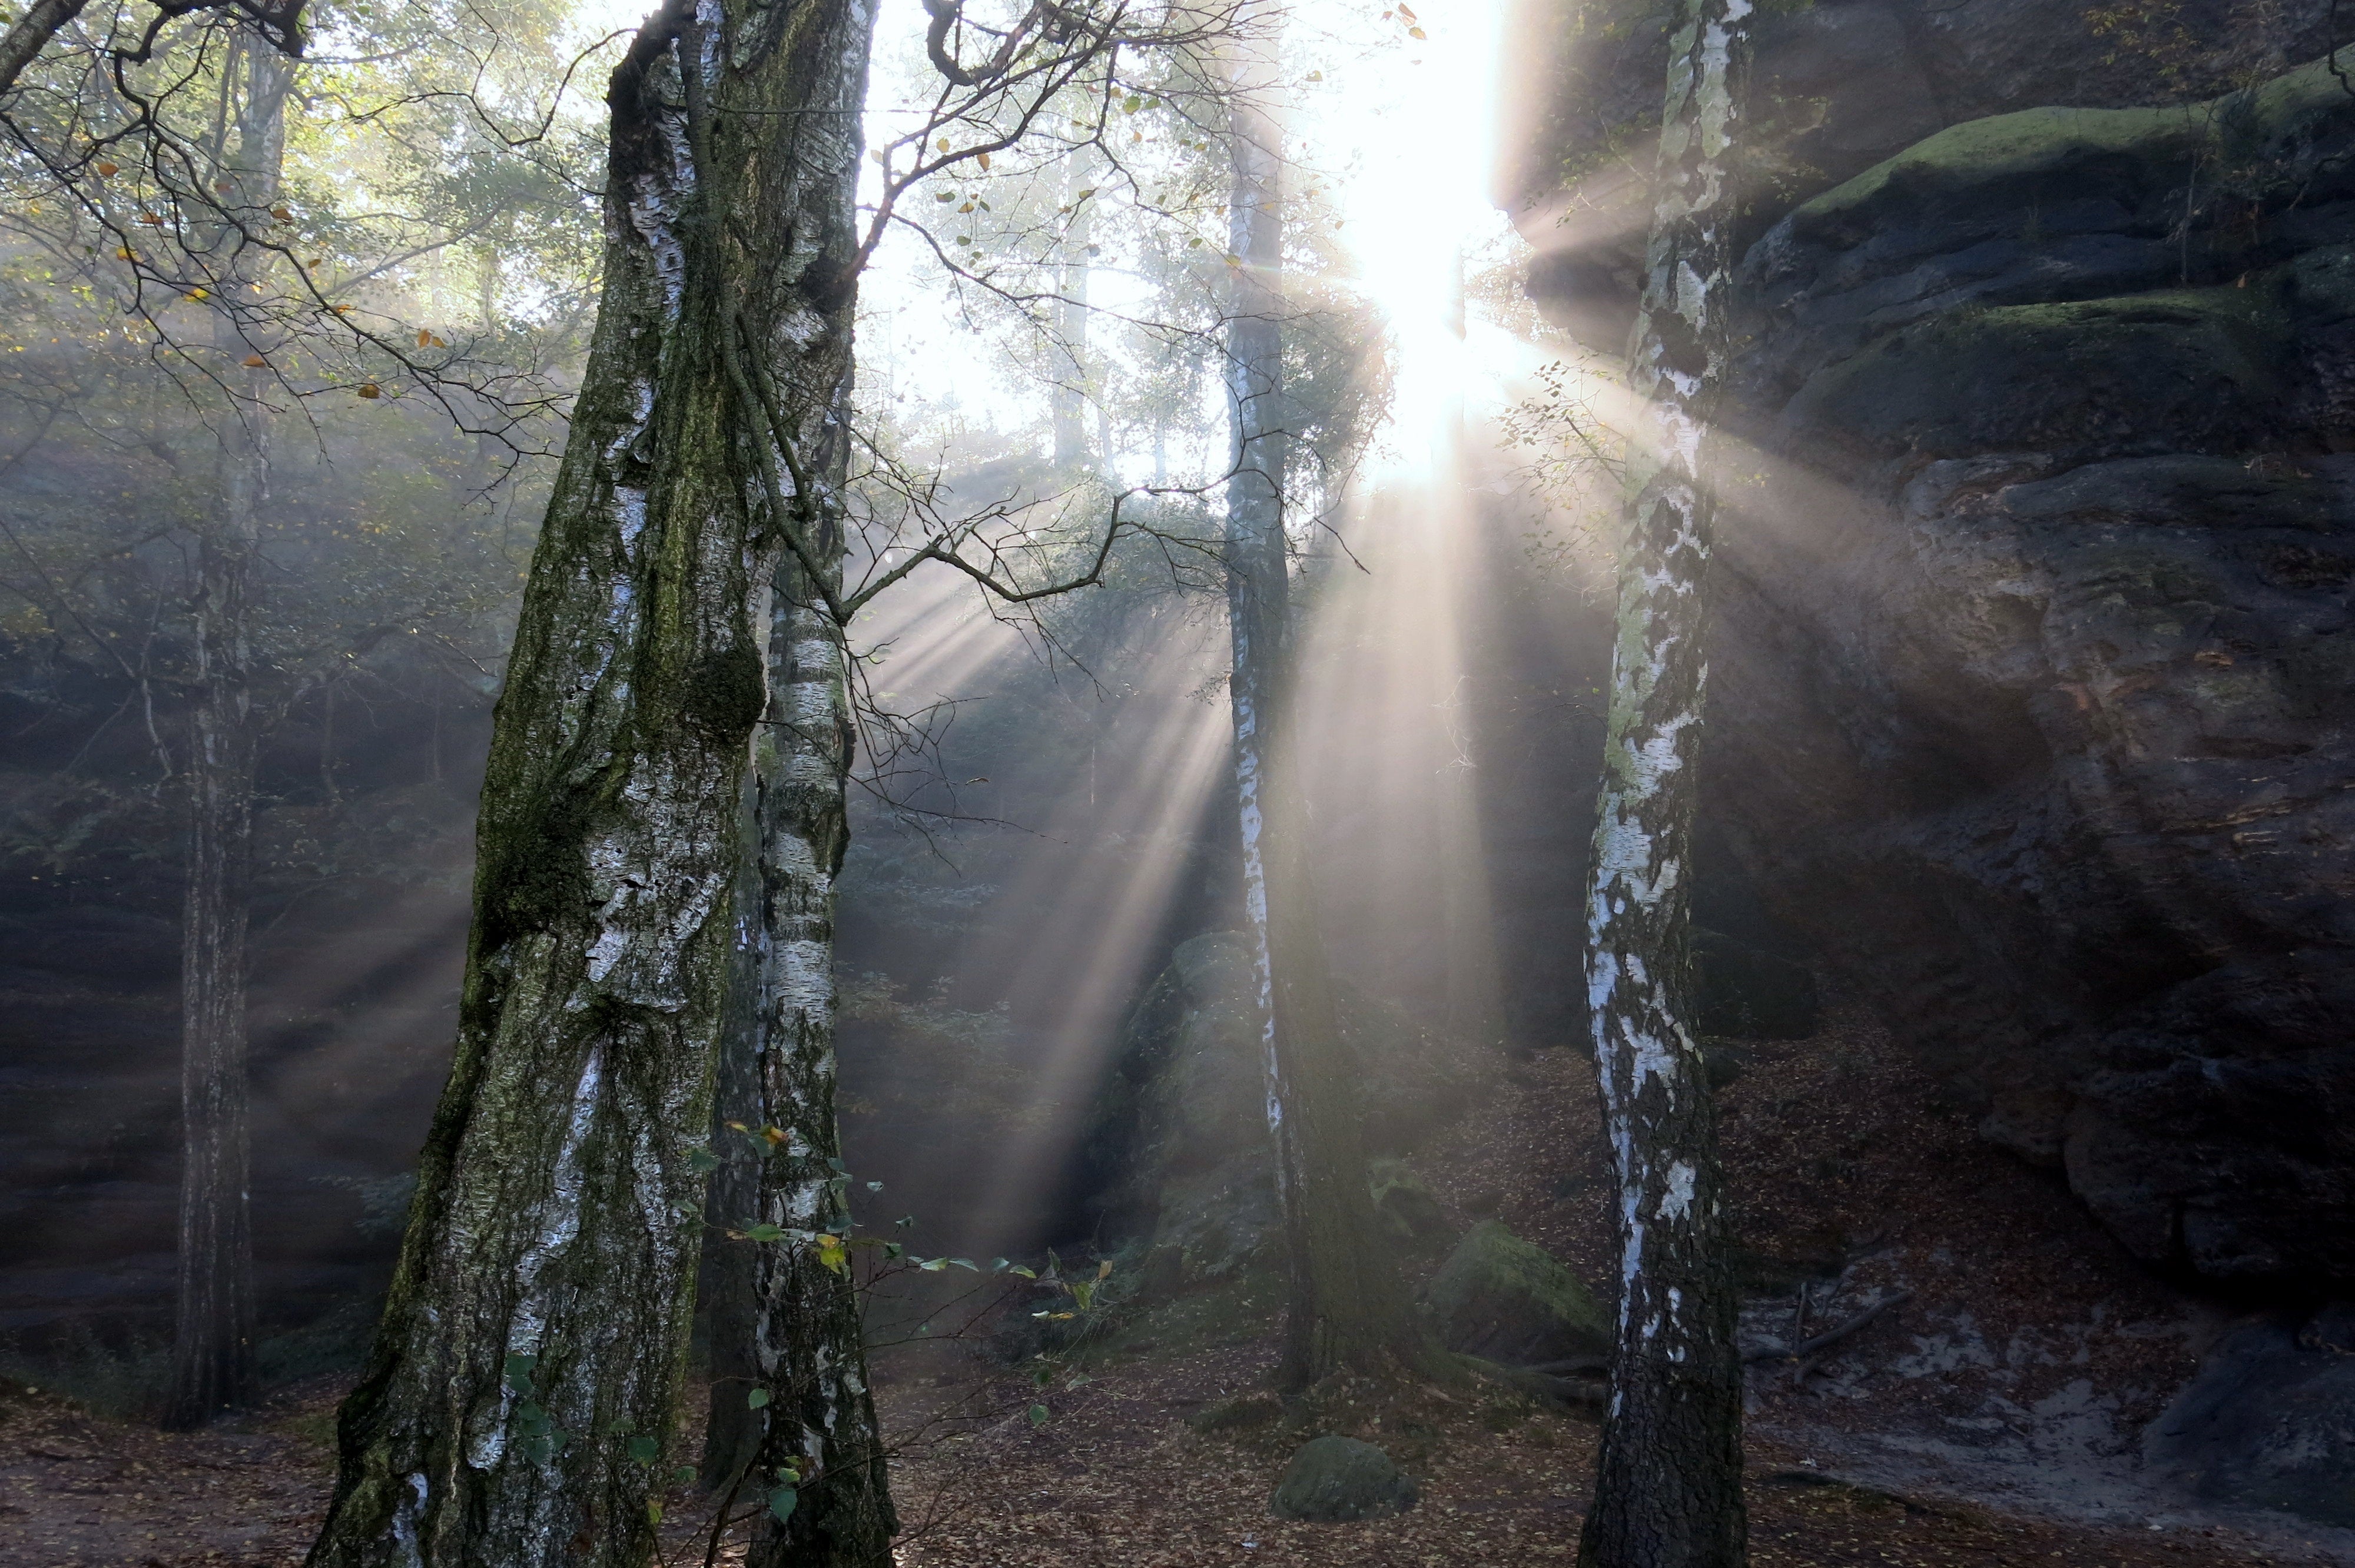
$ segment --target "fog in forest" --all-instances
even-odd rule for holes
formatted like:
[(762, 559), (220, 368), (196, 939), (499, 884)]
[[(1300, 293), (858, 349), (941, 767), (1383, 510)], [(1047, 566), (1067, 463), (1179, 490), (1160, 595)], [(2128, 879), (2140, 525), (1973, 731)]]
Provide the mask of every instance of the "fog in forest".
[(2355, 576), (2355, 98), (2322, 0), (1897, 0), (1018, 5), (1009, 0), (92, 5), (10, 20), (0, 94), (0, 1564), (184, 1563), (2355, 1563), (2355, 1146), (2350, 1143), (2347, 591)]

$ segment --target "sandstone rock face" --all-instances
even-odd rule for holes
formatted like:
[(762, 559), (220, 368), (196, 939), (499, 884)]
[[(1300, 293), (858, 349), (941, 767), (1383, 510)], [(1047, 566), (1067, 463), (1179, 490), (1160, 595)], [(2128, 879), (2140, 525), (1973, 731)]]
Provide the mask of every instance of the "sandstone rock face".
[(1744, 279), (1752, 307), (1734, 424), (1774, 482), (1742, 493), (1725, 530), (1712, 750), (1716, 803), (1768, 895), (1983, 1100), (1987, 1136), (2065, 1171), (2074, 1190), (2136, 1255), (2218, 1280), (2323, 1282), (2355, 1277), (2355, 99), (2320, 61), (2252, 90), (2173, 109), (2037, 109), (1951, 127), (1790, 211), (1749, 251)]
[[(1819, 0), (1802, 7), (1762, 9), (1743, 172), (1756, 234), (1803, 199), (1833, 187), (1944, 127), (2041, 106), (2121, 107), (2201, 100), (2318, 57), (2326, 49), (2329, 0), (2176, 0), (2166, 6), (2101, 0)], [(1527, 286), (1550, 313), (1608, 353), (1622, 350), (1636, 291), (1647, 215), (1639, 179), (1657, 122), (1669, 9), (1644, 0), (1521, 0), (1519, 31), (1539, 45), (1508, 66), (1506, 139), (1517, 151), (1499, 168), (1496, 198), (1540, 253)]]
[(2146, 1434), (2146, 1459), (2155, 1469), (2173, 1476), (2203, 1499), (2288, 1511), (2326, 1523), (2355, 1527), (2355, 1303), (2340, 1302), (2306, 1316), (2275, 1315), (2237, 1328), (2204, 1359), (2200, 1372)]

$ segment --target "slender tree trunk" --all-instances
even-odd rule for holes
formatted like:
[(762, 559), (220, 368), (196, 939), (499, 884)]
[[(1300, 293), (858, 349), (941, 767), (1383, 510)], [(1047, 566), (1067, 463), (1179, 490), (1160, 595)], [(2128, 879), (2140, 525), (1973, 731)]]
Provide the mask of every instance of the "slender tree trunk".
[[(753, 1353), (759, 1386), (769, 1393), (756, 1480), (770, 1496), (790, 1484), (798, 1500), (781, 1520), (775, 1507), (764, 1518), (748, 1560), (753, 1568), (889, 1568), (896, 1517), (889, 1496), (886, 1458), (867, 1377), (858, 1298), (847, 1254), (803, 1237), (849, 1235), (848, 1178), (841, 1164), (836, 1110), (834, 932), (837, 879), (847, 844), (847, 778), (853, 746), (843, 633), (793, 564), (777, 581), (772, 649), (773, 704), (759, 754), (758, 861), (762, 941), (757, 1035), (763, 1139), (783, 1136), (762, 1166), (758, 1217), (792, 1234), (788, 1244), (752, 1248), (758, 1318)], [(819, 564), (839, 582), (839, 547)]]
[(1343, 1367), (1377, 1373), (1426, 1362), (1430, 1351), (1377, 1238), (1368, 1183), (1352, 1055), (1340, 1036), (1319, 925), (1317, 899), (1284, 712), (1294, 688), (1283, 493), (1288, 440), (1283, 429), (1280, 158), (1278, 127), (1241, 91), (1230, 125), (1234, 161), (1230, 249), (1237, 259), (1227, 351), (1232, 444), (1225, 545), (1232, 655), (1231, 694), (1247, 924), (1253, 944), (1265, 1055), (1267, 1095), (1290, 1283), (1282, 1383), (1299, 1388)]
[[(760, 402), (777, 404), (780, 435), (819, 487), (849, 362), (860, 102), (874, 13), (869, 0), (674, 0), (647, 22), (613, 79), (603, 291), (589, 364), (529, 579), (484, 789), (472, 936), (453, 1068), (421, 1160), (419, 1192), (371, 1364), (342, 1411), (338, 1482), (312, 1564), (640, 1568), (655, 1548), (648, 1499), (663, 1476), (692, 1309), (716, 1058), (733, 951), (731, 881), (741, 858), (738, 790), (766, 694), (764, 632), (752, 611), (779, 531), (761, 516)], [(838, 501), (819, 490), (791, 497), (805, 526), (839, 527)], [(741, 396), (746, 360), (774, 387)]]
[(1747, 70), (1749, 0), (1692, 0), (1672, 44), (1645, 295), (1634, 338), (1631, 383), (1648, 406), (1634, 448), (1604, 775), (1589, 891), (1588, 980), (1600, 1093), (1615, 1162), (1622, 1273), (1612, 1393), (1580, 1559), (1594, 1568), (1736, 1568), (1747, 1560), (1741, 1426), (1742, 1391), (1712, 1107), (1693, 1033), (1688, 918), (1705, 666), (1704, 588), (1715, 512), (1701, 454), (1729, 356), (1732, 204), (1729, 168), (1734, 118)]
[(1088, 304), (1091, 268), (1089, 250), (1092, 234), (1093, 196), (1082, 195), (1092, 185), (1096, 164), (1092, 149), (1083, 148), (1071, 153), (1065, 168), (1064, 199), (1072, 211), (1061, 239), (1054, 321), (1054, 340), (1050, 351), (1052, 366), (1050, 397), (1054, 460), (1057, 468), (1068, 470), (1086, 461), (1088, 453), (1084, 418), (1090, 381), (1087, 366)]
[[(215, 317), (215, 344), (233, 398), (218, 417), (219, 510), (199, 541), (193, 641), (196, 662), (188, 785), (190, 822), (181, 947), (183, 1154), (178, 1235), (178, 1285), (171, 1382), (162, 1417), (167, 1429), (195, 1428), (256, 1393), (256, 1313), (249, 1195), (247, 972), (256, 742), (250, 694), (249, 579), (269, 471), (268, 372), (236, 367), (252, 350), (234, 316), (224, 311)], [(221, 206), (233, 215), (261, 214), (275, 200), (283, 153), (283, 108), (292, 71), (279, 52), (240, 29), (226, 69), (224, 145), (213, 149)], [(225, 277), (243, 282), (256, 273), (257, 262), (229, 225), (218, 225), (214, 241), (236, 249), (218, 261)]]

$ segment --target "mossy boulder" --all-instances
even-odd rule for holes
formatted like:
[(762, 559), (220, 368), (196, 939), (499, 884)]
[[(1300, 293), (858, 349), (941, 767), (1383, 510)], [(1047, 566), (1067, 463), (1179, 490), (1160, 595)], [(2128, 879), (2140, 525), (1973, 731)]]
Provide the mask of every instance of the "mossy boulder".
[(1604, 1308), (1558, 1259), (1514, 1234), (1499, 1221), (1487, 1221), (1468, 1232), (1423, 1292), (1423, 1304), (1449, 1349), (1509, 1365), (1525, 1366), (1608, 1353), (1612, 1340), (1611, 1322)]
[(1432, 1252), (1445, 1245), (1453, 1234), (1449, 1222), (1428, 1186), (1399, 1160), (1388, 1159), (1374, 1160), (1369, 1170), (1369, 1189), (1384, 1239), (1393, 1245), (1408, 1251)]
[(1314, 1438), (1296, 1451), (1270, 1499), (1270, 1513), (1277, 1518), (1324, 1522), (1337, 1522), (1395, 1515), (1416, 1506), (1419, 1489), (1380, 1446), (1337, 1435)]

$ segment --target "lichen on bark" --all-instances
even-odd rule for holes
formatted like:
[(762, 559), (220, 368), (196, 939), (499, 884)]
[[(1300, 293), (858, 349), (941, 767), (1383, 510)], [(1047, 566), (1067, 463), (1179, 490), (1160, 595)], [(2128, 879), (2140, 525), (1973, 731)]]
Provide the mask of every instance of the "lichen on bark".
[[(654, 1549), (648, 1501), (665, 1467), (694, 1297), (715, 1053), (730, 979), (739, 789), (759, 714), (767, 630), (754, 608), (790, 520), (764, 515), (753, 419), (729, 371), (730, 353), (762, 366), (783, 440), (815, 453), (832, 438), (848, 370), (851, 204), (872, 6), (866, 1), (674, 0), (648, 20), (613, 77), (603, 288), (589, 365), (528, 581), (483, 794), (475, 906), (453, 1067), (425, 1148), (410, 1224), (370, 1365), (342, 1413), (338, 1482), (312, 1563), (319, 1568), (400, 1563), (641, 1564)], [(795, 495), (801, 524), (826, 515), (825, 496)], [(702, 122), (690, 136), (690, 87)]]
[(1693, 1033), (1688, 912), (1706, 662), (1704, 594), (1715, 508), (1703, 450), (1728, 358), (1733, 201), (1728, 185), (1734, 125), (1748, 67), (1750, 0), (1690, 0), (1671, 46), (1644, 298), (1631, 348), (1631, 386), (1646, 405), (1632, 450), (1603, 782), (1589, 881), (1587, 978), (1598, 1083), (1614, 1168), (1621, 1275), (1611, 1397), (1580, 1560), (1597, 1568), (1733, 1568), (1746, 1560), (1741, 1444), (1742, 1385), (1711, 1103)]

